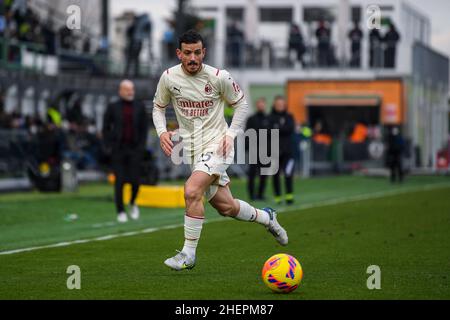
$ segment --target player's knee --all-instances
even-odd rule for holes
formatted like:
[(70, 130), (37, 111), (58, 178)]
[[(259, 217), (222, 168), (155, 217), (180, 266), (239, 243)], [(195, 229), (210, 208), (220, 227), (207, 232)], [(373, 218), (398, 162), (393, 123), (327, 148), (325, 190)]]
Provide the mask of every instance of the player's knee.
[(191, 187), (193, 186), (186, 185), (184, 191), (185, 202), (186, 201), (188, 203), (202, 200), (202, 194), (199, 190), (199, 188)]

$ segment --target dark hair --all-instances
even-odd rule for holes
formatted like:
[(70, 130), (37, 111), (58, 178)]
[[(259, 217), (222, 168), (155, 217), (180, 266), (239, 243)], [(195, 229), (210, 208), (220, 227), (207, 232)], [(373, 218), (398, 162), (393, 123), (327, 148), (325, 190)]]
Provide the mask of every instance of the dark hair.
[(204, 46), (204, 41), (202, 37), (196, 30), (192, 29), (190, 29), (181, 35), (178, 40), (179, 41), (178, 46), (179, 49), (181, 49), (181, 45), (182, 43), (189, 44), (194, 44), (200, 41), (202, 42), (202, 46)]

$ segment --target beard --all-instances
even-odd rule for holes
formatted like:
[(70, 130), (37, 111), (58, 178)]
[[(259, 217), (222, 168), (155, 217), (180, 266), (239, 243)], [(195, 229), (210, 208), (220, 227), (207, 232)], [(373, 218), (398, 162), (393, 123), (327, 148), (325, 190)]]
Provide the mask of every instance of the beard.
[(184, 69), (189, 73), (192, 74), (194, 74), (198, 72), (200, 68), (201, 64), (201, 61), (200, 63), (196, 62), (190, 62), (186, 64)]

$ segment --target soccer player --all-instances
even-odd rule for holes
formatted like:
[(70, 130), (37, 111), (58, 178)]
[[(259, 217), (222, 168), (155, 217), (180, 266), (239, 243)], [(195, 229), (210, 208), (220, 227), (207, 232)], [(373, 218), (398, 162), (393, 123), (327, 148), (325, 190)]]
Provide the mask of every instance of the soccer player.
[[(230, 181), (226, 171), (234, 156), (234, 140), (239, 131), (244, 129), (248, 105), (240, 88), (227, 71), (212, 67), (203, 63), (206, 51), (201, 35), (192, 29), (180, 36), (176, 53), (181, 63), (164, 71), (159, 81), (153, 102), (153, 119), (160, 141), (160, 145), (166, 156), (171, 156), (174, 148), (172, 137), (175, 133), (166, 130), (165, 108), (171, 103), (174, 108), (179, 126), (179, 132), (182, 139), (184, 155), (190, 159), (192, 173), (185, 184), (184, 189), (186, 208), (184, 219), (184, 247), (174, 256), (164, 261), (166, 265), (176, 271), (195, 267), (196, 251), (204, 220), (204, 206), (202, 200), (204, 195), (209, 202), (221, 215), (230, 217), (243, 221), (255, 222), (264, 225), (281, 245), (287, 245), (288, 241), (287, 233), (278, 222), (276, 213), (272, 208), (256, 209), (245, 201), (234, 199), (228, 185)], [(235, 110), (232, 121), (229, 128), (225, 120), (224, 107), (229, 103)]]

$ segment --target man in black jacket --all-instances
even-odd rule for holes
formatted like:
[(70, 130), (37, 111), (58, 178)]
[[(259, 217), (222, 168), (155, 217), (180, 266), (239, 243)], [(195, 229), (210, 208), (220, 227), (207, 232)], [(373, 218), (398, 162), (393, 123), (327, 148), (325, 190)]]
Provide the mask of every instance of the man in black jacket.
[(385, 68), (395, 68), (396, 62), (396, 48), (397, 44), (400, 40), (400, 36), (394, 24), (391, 22), (389, 25), (389, 30), (385, 35), (383, 39), (384, 44), (385, 42), (384, 60)]
[[(257, 163), (249, 163), (248, 180), (248, 189), (249, 195), (251, 200), (264, 200), (264, 194), (266, 183), (266, 175), (262, 175), (260, 171), (261, 165), (259, 155), (259, 145), (260, 141), (259, 130), (264, 129), (269, 130), (269, 121), (268, 117), (265, 112), (266, 106), (266, 100), (263, 98), (259, 98), (256, 102), (256, 113), (248, 118), (246, 125), (246, 130), (251, 129), (255, 130), (257, 135), (257, 142), (256, 146), (249, 146), (249, 151), (251, 154), (256, 153)], [(257, 195), (255, 195), (255, 180), (256, 176), (259, 176), (259, 186)]]
[(144, 105), (134, 99), (135, 92), (133, 82), (128, 80), (124, 80), (120, 83), (119, 90), (120, 101), (109, 105), (104, 116), (103, 129), (103, 135), (105, 146), (111, 151), (112, 157), (112, 165), (115, 178), (115, 202), (118, 214), (118, 221), (122, 223), (128, 221), (123, 202), (123, 187), (126, 182), (130, 183), (132, 187), (132, 194), (130, 203), (131, 207), (130, 217), (135, 220), (139, 218), (139, 209), (135, 204), (135, 200), (138, 193), (140, 181), (140, 168), (146, 145), (148, 124), (147, 117)]
[(387, 153), (386, 151), (387, 159), (387, 163), (390, 169), (390, 179), (392, 183), (395, 183), (397, 179), (401, 184), (403, 182), (403, 178), (402, 157), (404, 150), (404, 140), (402, 136), (398, 127), (393, 127), (389, 133), (387, 140)]
[(362, 31), (359, 27), (358, 22), (354, 21), (354, 28), (349, 32), (348, 36), (351, 42), (351, 53), (350, 66), (353, 67), (358, 67), (358, 69), (361, 65), (361, 46), (363, 35)]
[(286, 192), (285, 199), (287, 204), (292, 204), (294, 200), (293, 191), (294, 163), (295, 163), (293, 155), (293, 138), (295, 130), (295, 122), (291, 114), (287, 112), (287, 106), (285, 98), (282, 96), (276, 96), (274, 100), (272, 111), (269, 117), (270, 129), (279, 129), (279, 170), (273, 177), (275, 197), (275, 201), (279, 204), (282, 202), (280, 180), (280, 172), (283, 171), (285, 179), (285, 184)]

